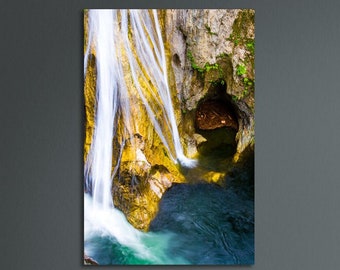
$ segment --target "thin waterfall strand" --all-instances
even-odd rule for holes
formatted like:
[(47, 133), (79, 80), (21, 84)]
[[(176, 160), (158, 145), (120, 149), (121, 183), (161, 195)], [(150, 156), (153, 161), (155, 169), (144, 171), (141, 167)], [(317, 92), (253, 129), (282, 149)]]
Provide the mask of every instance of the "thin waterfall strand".
[(165, 94), (165, 108), (170, 119), (172, 129), (173, 133), (173, 137), (177, 158), (183, 166), (188, 167), (193, 167), (197, 165), (197, 161), (186, 157), (183, 152), (183, 149), (181, 144), (174, 111), (170, 94), (170, 89), (168, 85), (167, 76), (166, 61), (163, 43), (156, 11), (153, 9), (154, 20), (156, 24), (156, 29), (161, 50), (161, 59), (163, 75), (163, 81), (164, 79), (166, 93)]

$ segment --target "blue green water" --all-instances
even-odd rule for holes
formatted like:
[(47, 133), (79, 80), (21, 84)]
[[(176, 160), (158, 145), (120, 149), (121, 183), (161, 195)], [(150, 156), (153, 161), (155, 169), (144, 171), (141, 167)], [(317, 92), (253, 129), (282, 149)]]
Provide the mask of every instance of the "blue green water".
[[(254, 264), (254, 212), (253, 187), (248, 175), (242, 173), (228, 179), (227, 184), (228, 188), (210, 184), (199, 183), (193, 184), (177, 184), (172, 186), (164, 195), (161, 201), (159, 213), (152, 222), (148, 233), (135, 232), (136, 236), (126, 240), (129, 246), (124, 245), (122, 240), (118, 241), (115, 236), (100, 229), (85, 240), (85, 252), (100, 264), (184, 264), (202, 264), (206, 265), (225, 264)], [(123, 229), (118, 233), (131, 235), (131, 231)], [(115, 225), (124, 227), (126, 225)]]
[(224, 189), (216, 185), (202, 184), (196, 184), (194, 185), (176, 185), (165, 194), (160, 206), (160, 211), (158, 215), (151, 225), (151, 231), (155, 231), (160, 232), (166, 230), (176, 233), (176, 243), (169, 247), (169, 252), (177, 256), (182, 256), (192, 264), (253, 264), (254, 260), (254, 235), (253, 200), (237, 194), (231, 189)]

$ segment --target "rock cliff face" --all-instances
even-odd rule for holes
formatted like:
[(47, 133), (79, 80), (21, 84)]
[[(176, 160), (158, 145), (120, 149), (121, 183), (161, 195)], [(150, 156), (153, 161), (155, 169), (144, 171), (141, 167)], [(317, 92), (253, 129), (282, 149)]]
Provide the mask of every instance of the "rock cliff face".
[[(237, 135), (233, 137), (237, 146), (234, 156), (234, 163), (242, 161), (244, 153), (254, 150), (254, 10), (234, 10), (162, 10), (158, 11), (160, 21), (162, 28), (168, 67), (169, 85), (172, 92), (172, 98), (183, 146), (187, 156), (195, 157), (199, 155), (198, 146), (208, 141), (216, 147), (216, 136), (206, 136), (202, 130), (213, 130), (228, 126)], [(113, 179), (112, 190), (114, 205), (122, 211), (133, 226), (146, 232), (151, 221), (157, 213), (159, 201), (166, 190), (174, 183), (182, 183), (186, 181), (181, 168), (172, 161), (157, 134), (148, 122), (148, 116), (140, 101), (131, 99), (132, 107), (136, 108), (134, 121), (138, 122), (132, 136), (123, 144), (121, 139), (113, 139), (113, 169), (116, 165), (115, 161), (120, 157), (120, 163)], [(84, 87), (86, 119), (86, 132), (84, 148), (84, 156), (85, 162), (89, 151), (95, 125), (96, 91), (96, 53), (92, 48), (88, 64)], [(84, 15), (85, 43), (87, 45), (87, 11)], [(122, 138), (124, 128), (118, 122), (117, 136)], [(224, 178), (225, 173), (218, 175), (210, 175), (208, 180)]]
[[(180, 100), (182, 113), (191, 115), (182, 119), (186, 124), (181, 125), (188, 141), (183, 144), (189, 146), (195, 132), (195, 123), (193, 115), (200, 102), (211, 99), (224, 99), (226, 104), (236, 112), (239, 129), (236, 137), (237, 143), (237, 151), (233, 159), (238, 162), (245, 149), (254, 147), (254, 54), (255, 39), (254, 16), (254, 10), (249, 10), (233, 9), (229, 10), (166, 10), (164, 17), (164, 24), (168, 48), (170, 53), (169, 58), (173, 72), (173, 86), (177, 92), (178, 99)], [(188, 153), (195, 156), (195, 150), (191, 148)]]

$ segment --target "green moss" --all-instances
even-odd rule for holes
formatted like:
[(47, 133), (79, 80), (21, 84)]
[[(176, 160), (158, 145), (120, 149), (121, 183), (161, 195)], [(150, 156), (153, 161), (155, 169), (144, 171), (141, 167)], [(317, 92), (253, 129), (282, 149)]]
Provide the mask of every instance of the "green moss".
[(225, 58), (230, 56), (226, 53), (222, 53), (216, 56), (218, 57), (215, 58)]
[(231, 34), (227, 40), (234, 44), (234, 48), (232, 54), (236, 53), (235, 52), (235, 48), (241, 48), (245, 50), (245, 57), (242, 62), (236, 63), (236, 75), (239, 76), (239, 84), (242, 90), (240, 90), (233, 96), (233, 100), (236, 101), (244, 98), (250, 95), (252, 95), (255, 89), (254, 70), (255, 48), (255, 40), (253, 36), (249, 33), (249, 27), (254, 26), (254, 10), (246, 9), (239, 12), (238, 16), (233, 25), (233, 30)]
[(247, 38), (248, 26), (250, 25), (254, 25), (254, 12), (253, 10), (245, 9), (241, 11), (240, 12), (237, 19), (235, 21), (233, 25), (233, 32), (231, 36), (236, 41), (238, 38), (240, 41)]
[(247, 39), (246, 44), (247, 49), (252, 53), (254, 54), (255, 50), (255, 40), (253, 39)]
[(239, 63), (241, 64), (237, 65), (236, 72), (237, 75), (241, 77), (241, 82), (243, 85), (243, 89), (242, 93), (238, 98), (240, 99), (245, 97), (249, 95), (251, 91), (254, 91), (255, 85), (255, 80), (248, 77), (247, 76), (248, 73), (246, 65), (243, 63)]
[(211, 31), (211, 28), (206, 24), (205, 23), (205, 27), (208, 33), (208, 34), (212, 35), (216, 35), (217, 37), (217, 33)]
[(238, 65), (236, 71), (237, 75), (241, 76), (245, 74), (247, 71), (246, 66), (242, 63)]
[(255, 46), (255, 41), (253, 37), (251, 37), (247, 36), (248, 30), (249, 25), (254, 25), (254, 14), (253, 10), (251, 10), (245, 9), (240, 12), (237, 19), (235, 21), (233, 25), (233, 31), (227, 40), (233, 42), (235, 46), (239, 45), (245, 48), (248, 52), (248, 57), (253, 59), (254, 58)]
[(240, 98), (238, 96), (232, 95), (232, 100), (234, 101), (238, 101)]
[(196, 63), (191, 51), (188, 50), (187, 52), (187, 56), (191, 64), (191, 67), (195, 70), (202, 74), (207, 73), (213, 70), (217, 70), (219, 72), (220, 76), (220, 80), (222, 77), (223, 72), (221, 66), (217, 63), (209, 64), (211, 63), (205, 63), (203, 67), (201, 67)]
[(224, 86), (226, 83), (224, 79), (218, 79), (216, 80), (209, 80), (208, 82), (212, 84), (213, 86), (222, 85)]
[(189, 49), (187, 52), (187, 56), (191, 64), (191, 67), (195, 70), (196, 70), (201, 73), (205, 72), (204, 71), (204, 69), (198, 66), (194, 59), (194, 58), (191, 51)]

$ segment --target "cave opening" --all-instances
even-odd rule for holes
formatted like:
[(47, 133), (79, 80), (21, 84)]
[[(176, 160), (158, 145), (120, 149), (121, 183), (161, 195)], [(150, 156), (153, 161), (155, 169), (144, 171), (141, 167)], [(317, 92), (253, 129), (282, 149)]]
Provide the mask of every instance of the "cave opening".
[(200, 155), (208, 157), (211, 156), (226, 158), (235, 155), (237, 142), (235, 138), (239, 127), (237, 115), (235, 111), (231, 96), (227, 94), (225, 80), (220, 80), (211, 84), (207, 94), (202, 100), (200, 100), (196, 109), (195, 118), (195, 132), (203, 137), (202, 142), (198, 144), (197, 149)]

